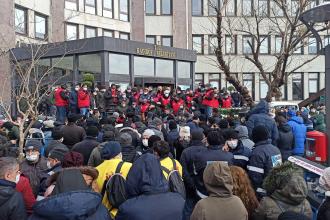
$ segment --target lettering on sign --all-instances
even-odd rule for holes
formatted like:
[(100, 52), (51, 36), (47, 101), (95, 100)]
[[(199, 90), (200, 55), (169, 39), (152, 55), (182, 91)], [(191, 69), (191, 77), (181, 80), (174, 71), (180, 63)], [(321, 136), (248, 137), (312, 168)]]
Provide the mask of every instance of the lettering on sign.
[(137, 47), (136, 52), (138, 55), (149, 56), (155, 56), (165, 58), (176, 58), (176, 53), (171, 51), (165, 50), (163, 50), (161, 46), (155, 45), (154, 49), (146, 48), (138, 48)]

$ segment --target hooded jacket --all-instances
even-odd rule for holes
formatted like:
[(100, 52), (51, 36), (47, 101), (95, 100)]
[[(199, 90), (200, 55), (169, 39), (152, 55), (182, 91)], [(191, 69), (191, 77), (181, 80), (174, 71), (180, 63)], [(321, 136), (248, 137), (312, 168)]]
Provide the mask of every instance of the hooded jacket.
[(250, 138), (252, 137), (252, 132), (253, 128), (259, 125), (261, 125), (266, 126), (271, 135), (272, 143), (276, 144), (278, 137), (278, 129), (276, 125), (275, 120), (268, 115), (269, 111), (269, 107), (267, 102), (263, 100), (262, 99), (249, 113), (248, 121), (246, 122), (246, 126), (247, 126)]
[(233, 187), (233, 180), (231, 174), (230, 169), (227, 163), (221, 162), (215, 162), (209, 165), (208, 165), (204, 172), (203, 178), (205, 183), (206, 188), (209, 194), (209, 197), (203, 199), (198, 202), (195, 207), (190, 219), (193, 220), (212, 220), (216, 219), (227, 220), (248, 220), (248, 215), (247, 211), (239, 197), (233, 195), (232, 191)]
[(286, 123), (284, 124), (279, 125), (278, 129), (279, 131), (279, 138), (277, 142), (277, 147), (280, 149), (283, 161), (286, 161), (292, 154), (292, 152), (294, 148), (295, 141), (294, 140), (294, 136), (291, 127)]
[(120, 206), (119, 211), (115, 220), (170, 220), (181, 220), (184, 204), (184, 200), (180, 194), (169, 192), (168, 183), (162, 173), (159, 160), (153, 155), (148, 153), (143, 155), (135, 161), (127, 177), (127, 191), (129, 199)]
[(84, 165), (87, 165), (91, 154), (94, 148), (96, 148), (100, 143), (96, 141), (96, 138), (88, 136), (84, 139), (84, 140), (78, 143), (73, 146), (72, 151), (78, 152), (82, 154), (84, 158)]
[(306, 137), (306, 135), (307, 129), (303, 122), (303, 120), (301, 117), (297, 116), (292, 116), (288, 122), (288, 124), (292, 129), (293, 134), (295, 138), (295, 146), (293, 150), (293, 154), (296, 155), (302, 155), (304, 154), (305, 146), (304, 148)]
[(317, 219), (318, 220), (326, 220), (330, 219), (330, 199), (329, 194), (330, 196), (329, 192), (326, 192), (326, 197), (322, 204), (321, 205), (318, 210)]
[(324, 114), (320, 113), (315, 116), (313, 121), (314, 121), (315, 130), (322, 132), (325, 132), (326, 128), (325, 122), (325, 118)]
[(251, 150), (252, 150), (255, 144), (252, 140), (249, 139), (249, 135), (248, 130), (246, 126), (244, 126), (240, 125), (235, 128), (235, 129), (238, 133), (238, 139), (240, 140), (244, 147), (246, 147), (250, 149)]
[(25, 220), (27, 216), (26, 215), (26, 211), (24, 205), (23, 197), (22, 197), (21, 193), (17, 192), (15, 189), (16, 184), (3, 179), (0, 179), (0, 219), (9, 220)]

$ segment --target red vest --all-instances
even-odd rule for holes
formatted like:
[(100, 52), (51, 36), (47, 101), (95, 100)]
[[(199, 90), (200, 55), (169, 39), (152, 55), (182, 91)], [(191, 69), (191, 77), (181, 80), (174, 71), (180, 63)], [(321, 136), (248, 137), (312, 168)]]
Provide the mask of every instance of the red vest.
[(141, 109), (141, 113), (145, 113), (148, 109), (148, 108), (150, 105), (148, 102), (146, 103), (141, 104), (140, 109)]
[(191, 108), (192, 106), (192, 102), (194, 97), (189, 95), (187, 95), (186, 98), (187, 108)]
[(178, 99), (180, 100), (176, 102), (177, 101), (172, 101), (172, 105), (173, 113), (176, 114), (177, 114), (180, 108), (180, 106), (183, 106), (184, 105), (184, 101), (182, 99)]
[(165, 98), (162, 96), (161, 95), (160, 101), (163, 106), (166, 106), (170, 104), (171, 100), (171, 98), (169, 98), (171, 97)]
[(223, 97), (222, 102), (222, 108), (231, 108), (232, 106), (232, 101), (231, 97), (226, 98), (228, 99), (224, 99)]
[(65, 91), (61, 88), (58, 88), (55, 92), (55, 106), (62, 107), (68, 106), (68, 101), (62, 98), (61, 93), (61, 92)]
[(81, 89), (78, 92), (78, 108), (89, 108), (90, 106), (90, 96), (88, 92)]

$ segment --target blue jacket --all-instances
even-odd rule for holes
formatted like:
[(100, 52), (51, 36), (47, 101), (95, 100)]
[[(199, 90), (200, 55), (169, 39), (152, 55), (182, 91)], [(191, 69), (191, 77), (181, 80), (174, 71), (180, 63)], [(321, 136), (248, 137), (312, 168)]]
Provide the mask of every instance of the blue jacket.
[(77, 107), (78, 105), (78, 98), (77, 91), (73, 90), (71, 90), (69, 94), (69, 103), (70, 107)]
[(298, 116), (293, 116), (288, 122), (288, 123), (292, 129), (293, 134), (295, 139), (295, 146), (293, 150), (293, 154), (296, 155), (303, 155), (305, 147), (304, 148), (306, 138), (306, 134), (307, 130), (306, 126), (305, 126), (302, 118)]
[(234, 158), (233, 163), (235, 165), (240, 167), (244, 169), (246, 169), (246, 167), (249, 161), (249, 157), (250, 157), (252, 151), (248, 148), (244, 146), (243, 145), (241, 141), (239, 141), (237, 148), (230, 151), (233, 155)]
[(179, 138), (179, 133), (177, 129), (173, 129), (175, 130), (170, 130), (167, 135), (167, 141), (170, 147), (171, 152), (174, 156), (175, 154), (175, 152), (174, 147), (176, 146), (174, 146), (177, 141)]
[(273, 144), (276, 144), (279, 135), (278, 133), (278, 129), (274, 119), (272, 118), (268, 115), (269, 111), (269, 107), (267, 102), (263, 100), (257, 104), (255, 108), (252, 109), (249, 113), (249, 117), (247, 122), (246, 123), (247, 129), (248, 127), (249, 137), (252, 138), (252, 134), (253, 128), (259, 125), (261, 125), (266, 126), (270, 134), (272, 141)]
[(111, 219), (106, 208), (102, 205), (101, 200), (101, 196), (97, 193), (89, 191), (70, 191), (72, 192), (63, 193), (47, 198), (36, 203), (33, 208), (34, 211), (28, 220), (75, 220), (79, 219), (90, 220), (107, 220)]
[(146, 153), (136, 160), (131, 168), (126, 181), (127, 186), (128, 200), (123, 203), (119, 208), (116, 218), (116, 220), (169, 220), (181, 220), (185, 201), (180, 194), (169, 192), (169, 186), (162, 172), (159, 160), (153, 154)]

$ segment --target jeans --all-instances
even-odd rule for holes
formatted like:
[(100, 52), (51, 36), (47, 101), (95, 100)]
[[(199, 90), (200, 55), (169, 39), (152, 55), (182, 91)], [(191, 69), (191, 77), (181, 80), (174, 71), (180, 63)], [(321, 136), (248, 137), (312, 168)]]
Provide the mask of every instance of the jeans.
[(64, 123), (67, 115), (67, 111), (66, 107), (62, 106), (56, 106), (57, 111), (56, 114), (56, 120)]
[(85, 116), (89, 117), (89, 108), (80, 108), (80, 114)]
[(213, 108), (208, 106), (206, 106), (206, 113), (208, 117), (211, 117), (212, 116)]

